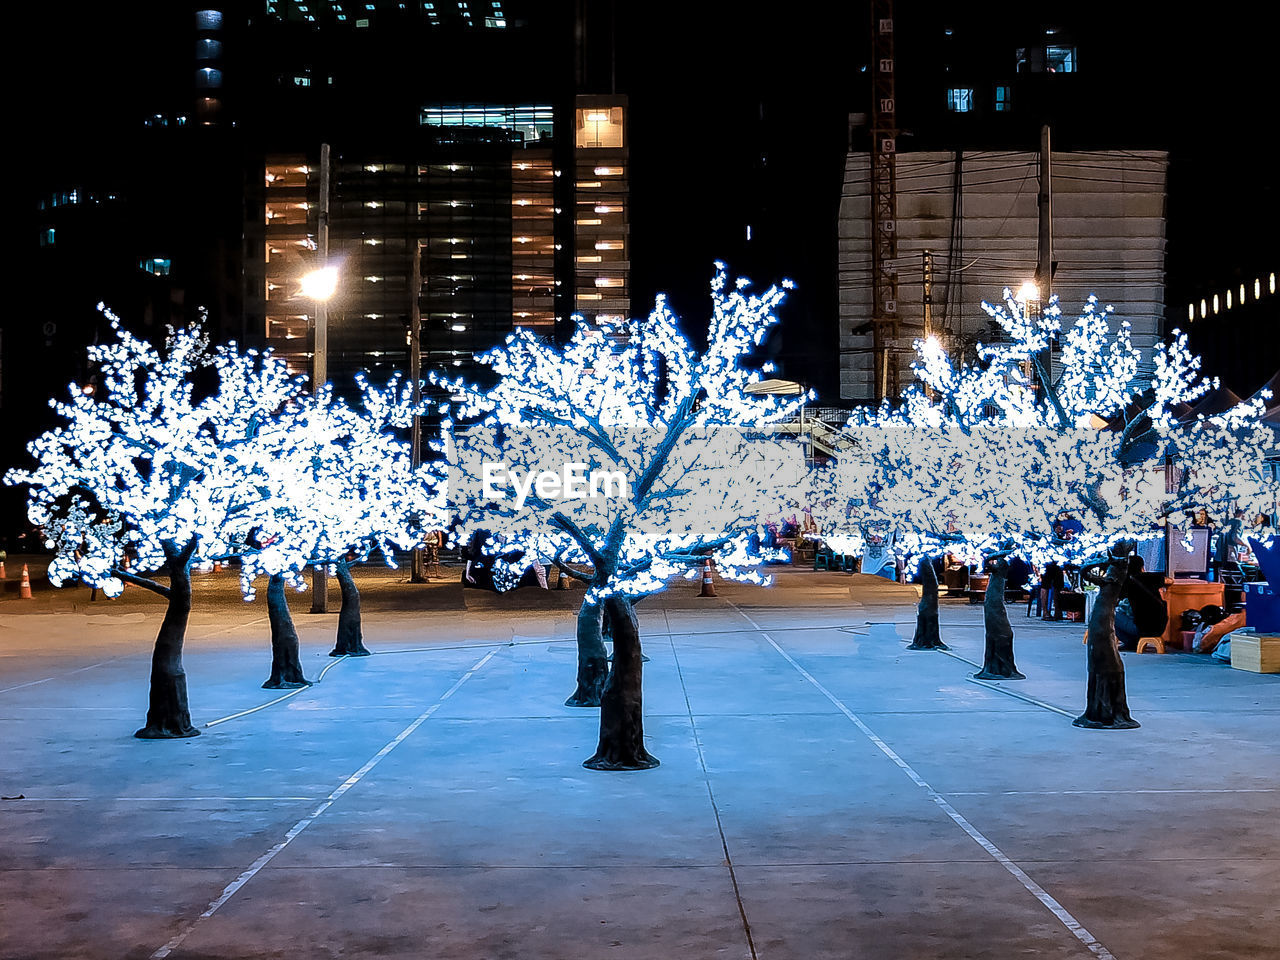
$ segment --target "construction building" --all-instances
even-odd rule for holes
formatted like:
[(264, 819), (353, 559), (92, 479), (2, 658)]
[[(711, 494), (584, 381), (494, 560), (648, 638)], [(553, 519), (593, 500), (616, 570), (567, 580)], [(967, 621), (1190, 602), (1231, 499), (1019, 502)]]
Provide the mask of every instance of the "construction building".
[[(1035, 280), (1040, 226), (1039, 195), (1040, 156), (1035, 152), (993, 151), (928, 151), (896, 154), (895, 252), (879, 267), (893, 278), (892, 329), (876, 342), (874, 237), (887, 225), (873, 221), (872, 159), (868, 151), (851, 151), (847, 159), (839, 222), (839, 313), (841, 399), (866, 402), (894, 395), (912, 380), (913, 341), (928, 334), (941, 338), (952, 351), (965, 352), (994, 333), (981, 305), (984, 301), (1000, 303), (1007, 287), (1017, 296), (1026, 282)], [(1052, 154), (1052, 293), (1058, 297), (1066, 327), (1092, 294), (1114, 307), (1114, 318), (1130, 323), (1135, 344), (1146, 351), (1162, 336), (1164, 315), (1165, 213), (1167, 154), (1161, 151), (1098, 151)], [(1049, 305), (1038, 296), (1026, 306), (1033, 311)]]

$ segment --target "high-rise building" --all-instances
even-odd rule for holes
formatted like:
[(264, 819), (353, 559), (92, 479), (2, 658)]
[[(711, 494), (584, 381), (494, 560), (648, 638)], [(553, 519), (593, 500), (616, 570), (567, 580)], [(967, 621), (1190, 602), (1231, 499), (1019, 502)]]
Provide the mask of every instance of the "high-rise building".
[[(423, 370), (466, 367), (474, 354), (495, 345), (516, 327), (562, 334), (574, 312), (596, 323), (629, 316), (628, 254), (627, 99), (593, 89), (581, 49), (592, 24), (584, 9), (527, 3), (299, 3), (273, 2), (248, 31), (247, 77), (241, 81), (249, 156), (245, 232), (245, 322), (249, 336), (260, 336), (302, 372), (312, 368), (317, 305), (301, 294), (301, 277), (323, 260), (338, 271), (337, 291), (326, 306), (329, 378), (346, 384), (361, 369), (407, 370), (411, 326), (418, 322)], [(321, 143), (330, 146), (330, 169), (321, 171)], [(328, 219), (328, 251), (322, 251), (321, 218)]]
[[(160, 341), (166, 326), (205, 318), (215, 339), (279, 347), (303, 373), (310, 371), (315, 305), (297, 295), (298, 272), (315, 264), (319, 237), (321, 144), (330, 145), (329, 252), (341, 271), (337, 295), (329, 305), (329, 372), (340, 382), (369, 367), (379, 379), (408, 367), (407, 338), (415, 311), (421, 318), (423, 372), (444, 365), (463, 373), (472, 353), (497, 344), (518, 324), (559, 336), (575, 310), (592, 320), (630, 315), (628, 101), (614, 92), (612, 5), (597, 2), (320, 0), (208, 0), (116, 9), (81, 20), (25, 9), (33, 24), (17, 32), (50, 39), (39, 87), (14, 110), (29, 147), (30, 172), (17, 183), (23, 212), (21, 273), (28, 299), (0, 319), (0, 452), (6, 465), (18, 462), (32, 433), (52, 424), (47, 398), (71, 381), (93, 382), (84, 347), (107, 335), (95, 305), (103, 299), (142, 335)], [(7, 522), (18, 522), (17, 492), (4, 488)], [(111, 63), (88, 83), (87, 64)]]

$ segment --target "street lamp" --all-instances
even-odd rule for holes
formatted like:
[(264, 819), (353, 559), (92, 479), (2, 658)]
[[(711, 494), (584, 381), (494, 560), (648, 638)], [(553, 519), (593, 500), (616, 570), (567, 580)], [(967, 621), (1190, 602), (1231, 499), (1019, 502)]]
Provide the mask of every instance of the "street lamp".
[[(1039, 319), (1041, 307), (1039, 286), (1032, 280), (1028, 280), (1023, 283), (1014, 297), (1019, 304), (1024, 322), (1028, 322), (1033, 318)], [(1035, 382), (1037, 378), (1035, 367), (1036, 356), (1032, 353), (1023, 364), (1025, 378), (1028, 383)]]
[[(327, 336), (328, 302), (336, 292), (339, 272), (335, 267), (325, 265), (311, 271), (300, 278), (302, 295), (312, 299), (315, 305), (315, 332), (313, 350), (313, 391), (316, 396), (320, 395), (327, 381)], [(327, 613), (327, 573), (324, 564), (315, 564), (312, 569), (313, 595), (311, 613)], [(327, 246), (327, 235), (322, 245), (322, 252)]]
[(312, 271), (300, 278), (302, 295), (314, 300), (318, 304), (325, 303), (335, 294), (338, 277), (338, 272), (335, 267), (325, 266)]
[[(330, 145), (323, 142), (320, 153), (320, 173), (317, 233), (317, 248), (319, 267), (301, 278), (303, 292), (314, 300), (316, 309), (313, 350), (313, 389), (316, 396), (320, 395), (327, 381), (327, 339), (328, 301), (337, 289), (338, 271), (328, 263), (329, 243)], [(327, 613), (327, 573), (324, 564), (315, 564), (313, 568), (313, 593), (311, 613)]]
[[(410, 357), (410, 368), (409, 372), (414, 410), (411, 427), (411, 465), (415, 475), (422, 462), (422, 446), (420, 410), (422, 397), (421, 390), (421, 312), (420, 299), (422, 284), (422, 272), (421, 265), (422, 249), (421, 242), (415, 238), (411, 244), (410, 321), (409, 337)], [(410, 578), (411, 583), (427, 583), (424, 554), (422, 544), (418, 543), (411, 553)]]

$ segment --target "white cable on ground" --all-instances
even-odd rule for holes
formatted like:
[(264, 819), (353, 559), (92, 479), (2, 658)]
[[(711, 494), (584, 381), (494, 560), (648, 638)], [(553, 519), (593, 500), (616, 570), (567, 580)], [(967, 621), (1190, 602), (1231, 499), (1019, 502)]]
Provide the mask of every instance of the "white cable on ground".
[(203, 727), (207, 728), (252, 714), (284, 701), (298, 694), (322, 681), (326, 673), (339, 663), (348, 658), (346, 654), (327, 665), (314, 682), (307, 686), (300, 687), (272, 700), (265, 703), (243, 711), (205, 723)]

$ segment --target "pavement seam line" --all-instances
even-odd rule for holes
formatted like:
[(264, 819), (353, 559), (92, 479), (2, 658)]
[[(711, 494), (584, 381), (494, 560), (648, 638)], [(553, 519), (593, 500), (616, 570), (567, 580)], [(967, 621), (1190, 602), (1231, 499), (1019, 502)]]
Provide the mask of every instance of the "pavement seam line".
[(929, 798), (954, 822), (1039, 901), (1087, 948), (1100, 960), (1117, 960), (1114, 956), (1061, 904), (963, 816), (914, 769), (842, 702), (774, 641), (772, 637), (738, 606), (730, 601), (729, 605), (754, 627), (766, 641), (843, 714), (892, 762), (896, 765), (918, 786), (927, 792)]
[(401, 743), (411, 735), (428, 719), (465, 683), (492, 658), (497, 654), (498, 650), (492, 650), (476, 663), (433, 704), (383, 747), (368, 761), (326, 797), (316, 809), (293, 826), (280, 841), (262, 855), (233, 881), (225, 887), (219, 897), (212, 901), (206, 909), (163, 946), (152, 954), (150, 960), (162, 960), (167, 957), (185, 941), (201, 922), (212, 916), (294, 839), (373, 769)]
[(705, 759), (702, 740), (697, 727), (674, 640), (667, 612), (664, 608), (663, 615), (667, 623), (668, 637), (685, 701), (705, 784), (720, 838), (727, 868), (744, 931), (751, 960), (759, 960), (739, 886), (734, 865), (729, 852), (719, 809), (715, 797)]
[[(1054, 712), (1070, 719), (1075, 719), (1077, 714), (1046, 702), (1000, 686), (993, 682), (970, 675), (965, 678), (970, 682)], [(981, 670), (982, 665), (949, 650), (937, 648), (937, 652), (975, 667)]]
[(24, 683), (1, 689), (0, 694), (48, 682), (54, 681), (126, 658), (131, 655), (125, 654), (69, 671), (58, 675)]

